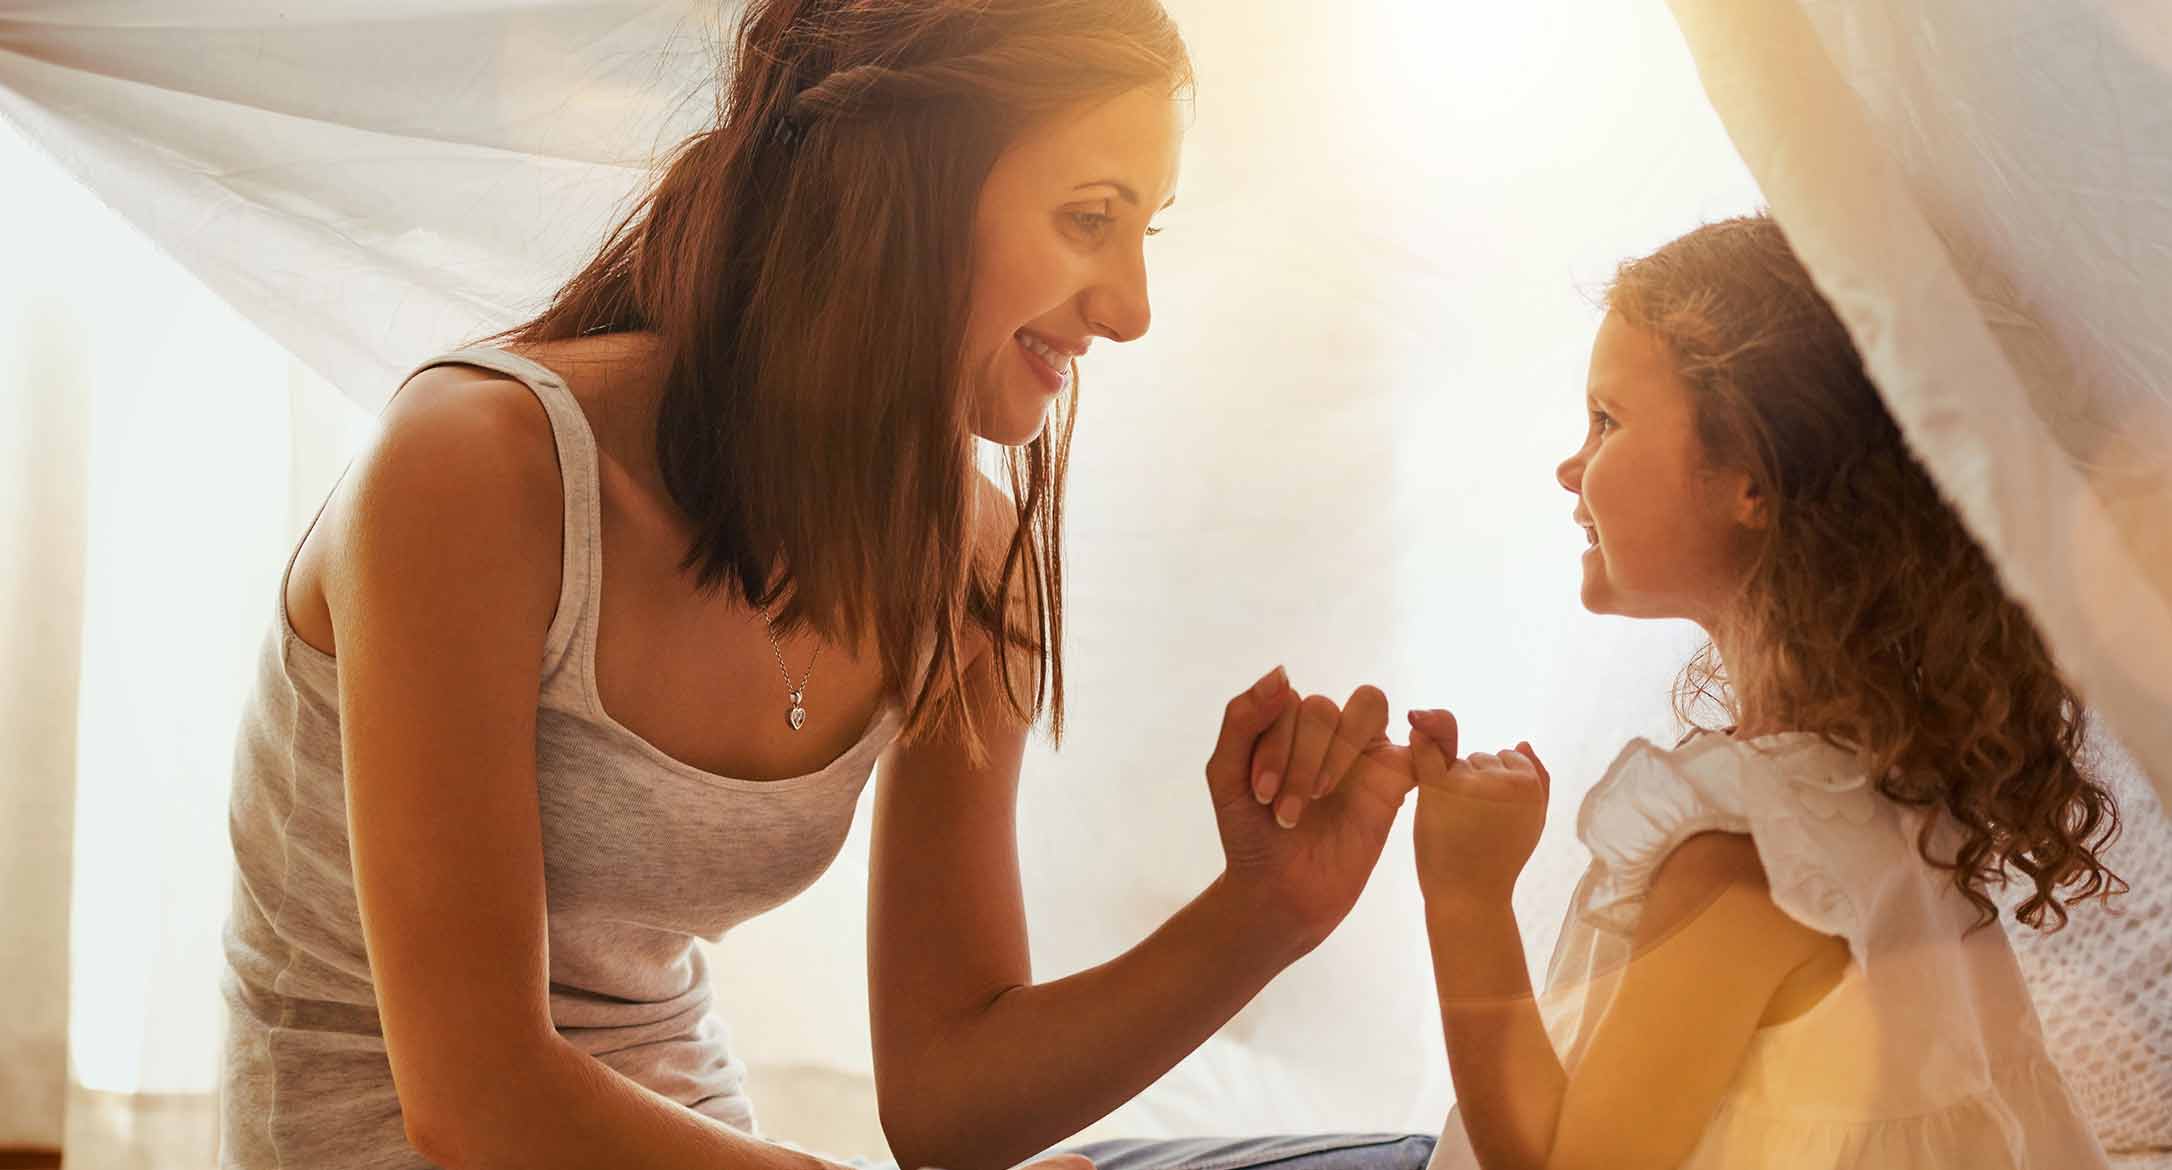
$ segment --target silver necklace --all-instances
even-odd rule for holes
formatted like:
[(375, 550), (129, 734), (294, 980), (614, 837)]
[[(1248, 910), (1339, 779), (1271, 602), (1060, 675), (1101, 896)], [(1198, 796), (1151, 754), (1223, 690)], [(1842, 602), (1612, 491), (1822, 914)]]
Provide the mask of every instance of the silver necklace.
[(822, 645), (819, 641), (806, 671), (797, 686), (793, 685), (791, 675), (782, 657), (781, 646), (775, 624), (769, 617), (766, 607), (757, 607), (767, 626), (774, 657), (787, 685), (790, 704), (788, 719), (791, 729), (796, 732), (803, 728), (808, 716), (804, 703), (804, 692), (822, 650)]

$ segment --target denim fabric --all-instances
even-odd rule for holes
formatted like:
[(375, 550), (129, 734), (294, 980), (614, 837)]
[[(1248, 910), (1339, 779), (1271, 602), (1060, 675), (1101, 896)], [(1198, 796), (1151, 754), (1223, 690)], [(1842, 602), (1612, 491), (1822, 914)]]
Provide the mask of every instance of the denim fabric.
[[(1047, 1152), (1080, 1154), (1092, 1160), (1098, 1170), (1312, 1170), (1425, 1170), (1437, 1139), (1431, 1134), (1348, 1134), (1272, 1135), (1244, 1138), (1112, 1139)], [(841, 1164), (856, 1170), (901, 1170), (897, 1163), (856, 1157), (841, 1160)], [(801, 1149), (790, 1142), (778, 1142), (787, 1148)]]
[(1243, 1138), (1195, 1138), (1160, 1140), (1121, 1139), (1100, 1141), (1061, 1151), (1084, 1155), (1095, 1163), (1096, 1170), (1256, 1170), (1270, 1166), (1277, 1170), (1424, 1170), (1436, 1139), (1424, 1134), (1320, 1134), (1316, 1135), (1274, 1135)]

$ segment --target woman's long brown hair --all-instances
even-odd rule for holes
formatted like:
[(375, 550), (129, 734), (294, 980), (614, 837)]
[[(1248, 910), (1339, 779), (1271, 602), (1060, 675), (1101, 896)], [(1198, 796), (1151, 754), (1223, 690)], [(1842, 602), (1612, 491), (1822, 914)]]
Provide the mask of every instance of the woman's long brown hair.
[[(1730, 621), (1735, 659), (1721, 664), (1709, 643), (1686, 667), (1677, 691), (1682, 718), (1695, 724), (1700, 701), (1715, 700), (1729, 720), (1753, 710), (1759, 723), (1812, 732), (1857, 750), (1885, 797), (1934, 810), (1917, 841), (1925, 860), (1948, 871), (1988, 925), (1998, 914), (1986, 891), (2016, 871), (2033, 887), (2015, 916), (2031, 927), (2065, 923), (2069, 903), (2126, 889), (2100, 858), (2119, 828), (2113, 798), (2084, 768), (2084, 713), (2026, 612), (2004, 593), (1992, 565), (1904, 442), (1849, 336), (1772, 219), (1758, 215), (1709, 224), (1620, 269), (1607, 293), (1607, 308), (1666, 341), (1691, 393), (1707, 465), (1746, 471), (1769, 508), (1769, 523)], [(1954, 857), (1934, 853), (1939, 812), (1961, 828)]]
[[(655, 439), (664, 484), (697, 533), (682, 564), (701, 585), (772, 609), (778, 624), (856, 646), (871, 626), (888, 690), (907, 702), (907, 737), (954, 728), (976, 754), (981, 741), (963, 700), (964, 634), (975, 627), (989, 634), (1012, 715), (1027, 723), (1049, 710), (1055, 737), (1063, 730), (1061, 511), (1076, 387), (1038, 439), (1006, 453), (1015, 521), (1006, 550), (975, 547), (975, 453), (962, 351), (977, 197), (1000, 152), (1032, 121), (1148, 85), (1182, 91), (1191, 76), (1179, 33), (1156, 0), (751, 0), (741, 17), (714, 125), (674, 149), (658, 181), (540, 316), (490, 340), (529, 344), (626, 331), (654, 332), (667, 361)], [(1031, 700), (1016, 680), (1030, 661)]]

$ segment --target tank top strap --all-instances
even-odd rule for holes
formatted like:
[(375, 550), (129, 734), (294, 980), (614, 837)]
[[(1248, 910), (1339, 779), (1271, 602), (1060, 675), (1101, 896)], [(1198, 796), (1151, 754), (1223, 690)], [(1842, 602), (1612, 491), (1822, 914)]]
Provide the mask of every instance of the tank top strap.
[(601, 584), (601, 509), (597, 443), (585, 415), (560, 375), (538, 363), (494, 346), (474, 346), (440, 354), (414, 366), (398, 384), (429, 368), (442, 365), (465, 365), (483, 368), (517, 379), (531, 390), (545, 409), (553, 436), (561, 477), (564, 511), (560, 592), (556, 609), (547, 631), (541, 667), (541, 688), (544, 699), (561, 698), (565, 705), (585, 710), (590, 704), (588, 675), (581, 667), (581, 649), (592, 645)]

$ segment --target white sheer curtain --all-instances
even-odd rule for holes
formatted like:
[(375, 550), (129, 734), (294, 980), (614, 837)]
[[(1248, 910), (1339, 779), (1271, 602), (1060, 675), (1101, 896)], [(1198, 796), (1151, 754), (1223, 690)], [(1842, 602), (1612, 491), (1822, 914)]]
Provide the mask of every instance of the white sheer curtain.
[(8, 175), (10, 214), (0, 221), (0, 251), (36, 279), (10, 280), (0, 298), (0, 395), (8, 443), (9, 537), (0, 543), (0, 586), (10, 618), (0, 656), (9, 691), (0, 830), (10, 945), (0, 982), (9, 988), (0, 1146), (69, 1146), (78, 1165), (210, 1165), (213, 1133), (204, 1126), (220, 1016), (214, 995), (228, 876), (223, 781), (254, 642), (246, 630), (262, 631), (284, 550), (370, 422), (367, 414), (314, 376), (11, 130), (0, 126), (0, 172)]
[[(1198, 772), (1226, 695), (1280, 660), (1304, 688), (1339, 693), (1371, 680), (1400, 705), (1452, 705), (1478, 747), (1531, 738), (1563, 779), (1555, 824), (1520, 907), (1541, 954), (1581, 857), (1567, 830), (1577, 797), (1625, 736), (1667, 732), (1665, 688), (1690, 632), (1588, 618), (1574, 605), (1579, 534), (1551, 469), (1582, 433), (1582, 368), (1596, 316), (1584, 294), (1619, 259), (1759, 200), (1665, 8), (1552, 0), (1473, 14), (1426, 0), (1171, 0), (1198, 58), (1202, 83), (1179, 205), (1153, 249), (1157, 327), (1142, 343), (1098, 352), (1087, 374), (1072, 488), (1072, 743), (1028, 758), (1021, 831), (1039, 973), (1096, 963), (1138, 937), (1212, 876), (1217, 860)], [(13, 685), (74, 721), (24, 717), (0, 794), (0, 840), (9, 924), (33, 942), (4, 960), (55, 998), (72, 989), (75, 1104), (67, 1137), (83, 1165), (202, 1166), (208, 1155), (217, 923), (224, 913), (223, 788), (239, 666), (264, 631), (283, 555), (402, 368), (428, 352), (520, 315), (573, 266), (643, 175), (647, 154), (705, 116), (715, 11), (692, 3), (321, 0), (303, 9), (228, 0), (176, 10), (132, 0), (63, 4), (0, 0), (0, 111), (234, 311), (194, 307), (175, 269), (138, 242), (129, 261), (84, 261), (85, 227), (10, 222), (6, 239), (45, 243), (30, 271), (81, 286), (79, 326), (16, 326), (39, 375), (8, 401), (51, 454), (24, 470), (66, 497), (7, 532), (0, 582), (42, 617), (0, 643)], [(1406, 841), (1398, 837), (1346, 928), (1102, 1131), (1149, 1134), (1437, 1126), (1448, 1099)], [(833, 872), (798, 901), (724, 941), (717, 978), (759, 1101), (781, 1136), (845, 1154), (872, 1147), (862, 952), (865, 820)], [(37, 1094), (0, 1096), (0, 1145), (58, 1133), (60, 1017), (16, 1003), (0, 1040), (26, 1053)], [(1765, 136), (1719, 100), (1752, 165)], [(72, 976), (57, 960), (73, 888)]]

